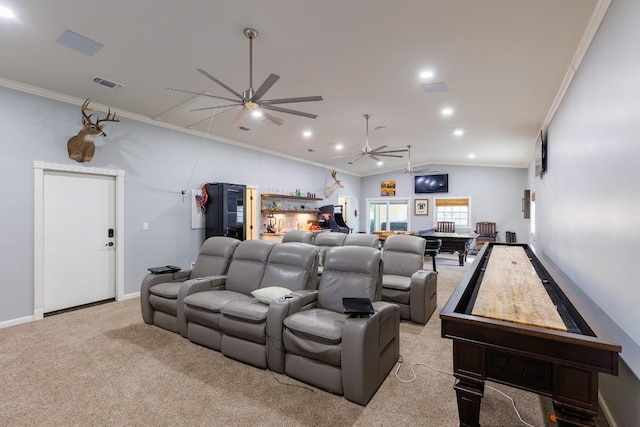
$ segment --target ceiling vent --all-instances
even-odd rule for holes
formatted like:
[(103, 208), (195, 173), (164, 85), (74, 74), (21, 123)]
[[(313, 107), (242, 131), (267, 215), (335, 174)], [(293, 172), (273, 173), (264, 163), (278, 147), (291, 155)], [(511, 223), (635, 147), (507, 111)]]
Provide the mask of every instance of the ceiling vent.
[(99, 76), (96, 76), (92, 77), (91, 81), (97, 84), (107, 87), (111, 89), (119, 89), (123, 87), (124, 87), (124, 85), (105, 79)]
[(446, 92), (448, 89), (446, 83), (442, 82), (437, 82), (435, 83), (429, 83), (421, 84), (421, 86), (426, 93)]

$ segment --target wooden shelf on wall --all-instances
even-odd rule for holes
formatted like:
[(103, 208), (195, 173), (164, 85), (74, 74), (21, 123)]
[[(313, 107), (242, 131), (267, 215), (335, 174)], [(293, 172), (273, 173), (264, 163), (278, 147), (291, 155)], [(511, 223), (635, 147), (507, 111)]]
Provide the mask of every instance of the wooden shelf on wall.
[(287, 213), (296, 214), (315, 214), (319, 212), (316, 210), (278, 210), (264, 209), (260, 211), (263, 214), (289, 214)]
[(315, 201), (324, 200), (321, 198), (314, 197), (298, 196), (289, 195), (271, 194), (261, 194), (261, 198), (265, 199), (268, 198), (281, 199), (302, 200), (308, 200)]

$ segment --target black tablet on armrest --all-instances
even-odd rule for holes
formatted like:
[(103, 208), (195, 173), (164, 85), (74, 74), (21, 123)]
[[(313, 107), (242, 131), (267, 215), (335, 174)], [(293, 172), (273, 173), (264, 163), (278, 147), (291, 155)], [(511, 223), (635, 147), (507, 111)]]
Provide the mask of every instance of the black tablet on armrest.
[(149, 271), (154, 274), (158, 274), (173, 273), (177, 272), (181, 270), (181, 268), (176, 266), (171, 265), (167, 265), (165, 266), (148, 268)]
[(343, 297), (343, 313), (354, 316), (368, 316), (375, 313), (372, 304), (368, 298), (361, 298)]

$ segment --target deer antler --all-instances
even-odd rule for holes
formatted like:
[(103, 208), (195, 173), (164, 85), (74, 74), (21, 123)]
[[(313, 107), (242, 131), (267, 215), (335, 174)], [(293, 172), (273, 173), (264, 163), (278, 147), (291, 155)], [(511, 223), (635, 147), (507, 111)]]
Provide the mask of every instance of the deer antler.
[(332, 170), (331, 172), (331, 176), (334, 180), (336, 182), (329, 187), (326, 187), (324, 190), (325, 198), (327, 198), (338, 188), (344, 188), (342, 184), (341, 185), (341, 180), (338, 180), (336, 176), (337, 172), (336, 170)]
[(96, 125), (99, 126), (99, 123), (106, 121), (119, 122), (120, 120), (116, 117), (116, 113), (114, 111), (113, 114), (112, 114), (109, 106), (107, 116), (103, 119), (101, 119), (97, 120)]
[(87, 114), (87, 111), (95, 111), (89, 106), (91, 98), (87, 98), (82, 105), (81, 109), (82, 117), (82, 128), (77, 135), (69, 139), (67, 145), (69, 158), (81, 162), (87, 162), (92, 160), (95, 150), (95, 146), (93, 141), (94, 137), (99, 135), (106, 136), (102, 128), (101, 122), (108, 122), (106, 121), (117, 122), (121, 121), (116, 116), (115, 112), (112, 113), (109, 106), (107, 116), (101, 120), (96, 114), (96, 122), (91, 121), (94, 114)]
[(81, 112), (83, 116), (87, 123), (91, 123), (91, 116), (93, 116), (93, 114), (88, 115), (87, 116), (86, 111), (94, 111), (93, 109), (89, 107), (90, 99), (91, 98), (87, 98), (82, 105), (81, 110)]

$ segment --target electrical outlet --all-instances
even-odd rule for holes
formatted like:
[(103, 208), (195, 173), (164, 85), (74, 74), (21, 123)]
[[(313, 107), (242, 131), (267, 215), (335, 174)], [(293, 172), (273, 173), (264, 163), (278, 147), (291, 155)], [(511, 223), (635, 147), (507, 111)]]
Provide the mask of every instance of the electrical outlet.
[(195, 266), (195, 261), (192, 261), (190, 264), (191, 269), (193, 269)]

